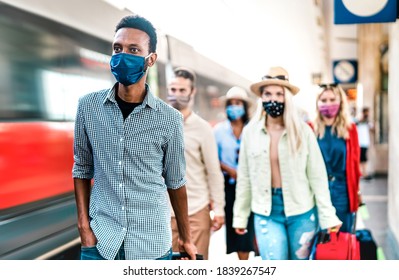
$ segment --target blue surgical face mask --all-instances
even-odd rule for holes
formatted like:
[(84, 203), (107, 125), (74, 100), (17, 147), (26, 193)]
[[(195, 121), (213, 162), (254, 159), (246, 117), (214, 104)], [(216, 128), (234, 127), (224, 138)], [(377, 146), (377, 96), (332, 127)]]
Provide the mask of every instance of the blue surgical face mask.
[(244, 106), (240, 105), (230, 105), (226, 107), (226, 112), (228, 119), (232, 121), (241, 118), (243, 115), (244, 117), (245, 111)]
[(142, 78), (146, 71), (145, 63), (147, 58), (151, 55), (145, 57), (124, 53), (113, 54), (110, 61), (111, 71), (118, 82), (126, 86), (128, 86), (136, 83)]

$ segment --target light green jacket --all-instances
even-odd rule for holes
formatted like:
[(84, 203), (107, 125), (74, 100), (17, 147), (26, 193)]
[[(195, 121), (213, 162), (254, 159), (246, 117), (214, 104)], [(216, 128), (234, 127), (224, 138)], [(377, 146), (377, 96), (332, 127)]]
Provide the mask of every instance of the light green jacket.
[[(322, 229), (328, 228), (342, 224), (336, 215), (331, 201), (325, 164), (318, 144), (315, 135), (309, 126), (303, 121), (301, 132), (302, 136), (302, 145), (300, 151), (294, 156), (289, 153), (287, 133), (284, 131), (278, 143), (278, 155), (280, 167), (285, 212), (286, 216), (302, 214), (310, 210), (316, 205), (318, 212), (319, 223)], [(270, 215), (272, 206), (271, 189), (270, 144), (270, 138), (265, 127), (265, 117), (257, 121), (251, 121), (244, 129), (240, 150), (236, 191), (236, 198), (233, 211), (233, 228), (246, 228), (251, 209), (254, 213), (266, 216)]]

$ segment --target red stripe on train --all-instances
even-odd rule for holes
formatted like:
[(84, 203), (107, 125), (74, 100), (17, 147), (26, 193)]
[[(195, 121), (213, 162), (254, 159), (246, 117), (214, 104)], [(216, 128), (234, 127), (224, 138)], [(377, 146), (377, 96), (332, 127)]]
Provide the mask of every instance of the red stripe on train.
[(0, 123), (0, 210), (43, 199), (69, 192), (73, 190), (73, 181), (71, 172), (73, 163), (73, 123), (41, 122), (19, 123), (11, 123)]

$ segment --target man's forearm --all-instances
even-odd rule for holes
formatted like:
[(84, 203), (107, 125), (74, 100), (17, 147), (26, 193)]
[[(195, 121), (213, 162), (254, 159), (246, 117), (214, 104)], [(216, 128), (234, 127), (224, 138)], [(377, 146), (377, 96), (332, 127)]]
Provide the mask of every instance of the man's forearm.
[(84, 179), (74, 178), (75, 199), (76, 201), (78, 217), (78, 226), (79, 230), (83, 230), (89, 228), (89, 204), (91, 187), (91, 183), (90, 179)]
[(180, 239), (184, 242), (190, 242), (191, 240), (190, 228), (189, 224), (188, 211), (187, 200), (186, 187), (182, 186), (181, 188), (177, 189), (168, 189), (170, 199), (175, 215), (178, 227), (179, 235)]

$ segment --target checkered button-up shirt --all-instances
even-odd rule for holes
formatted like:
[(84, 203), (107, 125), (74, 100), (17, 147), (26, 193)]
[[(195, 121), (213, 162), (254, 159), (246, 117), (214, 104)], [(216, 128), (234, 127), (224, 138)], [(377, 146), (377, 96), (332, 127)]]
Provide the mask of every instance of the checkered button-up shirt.
[(75, 126), (73, 178), (94, 179), (94, 184), (91, 193), (89, 210), (90, 224), (98, 240), (97, 248), (102, 256), (107, 259), (114, 259), (123, 241), (127, 259), (156, 259), (167, 253), (171, 246), (170, 211), (167, 188), (177, 189), (186, 183), (185, 174), (184, 142), (183, 133), (183, 119), (181, 114), (158, 98), (154, 97), (147, 86), (147, 93), (143, 103), (135, 108), (125, 121), (115, 99), (116, 92), (114, 88), (92, 93), (82, 97), (79, 101)]

